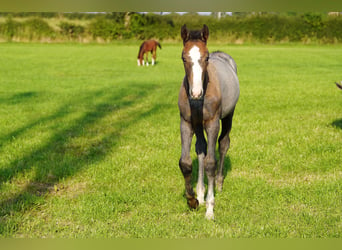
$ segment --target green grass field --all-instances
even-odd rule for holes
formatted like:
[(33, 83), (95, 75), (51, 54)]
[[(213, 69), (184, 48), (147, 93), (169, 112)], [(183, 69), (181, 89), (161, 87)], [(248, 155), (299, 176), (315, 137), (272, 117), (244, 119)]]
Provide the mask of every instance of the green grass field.
[[(221, 45), (209, 41), (208, 45), (210, 52), (219, 49), (232, 55), (237, 62), (241, 93), (234, 117), (230, 148), (226, 160), (226, 177), (222, 193), (216, 193), (215, 221), (205, 220), (205, 206), (194, 212), (188, 209), (184, 195), (184, 181), (178, 166), (180, 151), (179, 115), (177, 105), (178, 92), (184, 72), (181, 60), (181, 44), (163, 44), (163, 49), (157, 52), (157, 65), (153, 67), (136, 67), (138, 43), (93, 45), (69, 44), (28, 44), (0, 43), (0, 237), (97, 238), (291, 238), (327, 238), (342, 237), (342, 93), (333, 83), (341, 79), (342, 46), (266, 45)], [(192, 153), (195, 176), (197, 164), (193, 147)]]

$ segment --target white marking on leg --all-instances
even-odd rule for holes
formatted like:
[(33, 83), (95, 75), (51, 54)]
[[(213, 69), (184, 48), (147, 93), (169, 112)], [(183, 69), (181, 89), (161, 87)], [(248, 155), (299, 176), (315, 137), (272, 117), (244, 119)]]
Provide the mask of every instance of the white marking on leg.
[(208, 191), (206, 205), (207, 208), (206, 213), (206, 218), (209, 220), (213, 220), (214, 218), (214, 206), (215, 202), (214, 197), (214, 178), (212, 177), (213, 178), (209, 178), (208, 183)]
[(197, 198), (199, 202), (199, 204), (204, 204), (205, 201), (204, 200), (205, 191), (204, 180), (204, 160), (205, 156), (203, 152), (202, 154), (198, 155), (198, 162), (199, 166), (198, 173), (198, 180), (196, 188), (197, 196)]
[(201, 57), (199, 48), (196, 46), (195, 46), (189, 51), (189, 55), (191, 59), (193, 64), (192, 68), (193, 76), (193, 87), (191, 91), (193, 97), (198, 98), (200, 97), (203, 91), (202, 80), (202, 69), (199, 63), (199, 61), (200, 57)]
[(145, 63), (144, 60), (142, 60), (142, 64), (144, 67)]
[(152, 57), (152, 65), (156, 64), (155, 63), (155, 61)]
[(140, 64), (140, 60), (138, 58), (137, 62), (138, 66), (142, 65)]

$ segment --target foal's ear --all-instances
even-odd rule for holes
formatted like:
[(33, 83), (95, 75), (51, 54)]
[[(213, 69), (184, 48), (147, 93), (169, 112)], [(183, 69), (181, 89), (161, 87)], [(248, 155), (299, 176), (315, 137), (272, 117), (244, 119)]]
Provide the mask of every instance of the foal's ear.
[(184, 24), (181, 29), (181, 36), (183, 40), (183, 44), (184, 43), (189, 39), (189, 32), (185, 24)]
[(206, 43), (209, 36), (209, 30), (208, 26), (204, 24), (201, 32), (202, 34), (202, 38), (205, 43)]

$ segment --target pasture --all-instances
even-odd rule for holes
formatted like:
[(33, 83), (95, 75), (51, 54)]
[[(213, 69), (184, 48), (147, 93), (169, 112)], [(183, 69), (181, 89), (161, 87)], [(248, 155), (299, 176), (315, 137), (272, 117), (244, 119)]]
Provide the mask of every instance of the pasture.
[[(0, 237), (51, 238), (207, 238), (327, 238), (342, 237), (342, 92), (334, 85), (334, 81), (342, 80), (342, 46), (267, 45), (223, 45), (208, 39), (208, 51), (221, 50), (233, 56), (237, 63), (241, 94), (236, 108), (231, 135), (231, 147), (228, 152), (223, 191), (215, 196), (215, 221), (205, 220), (205, 206), (190, 212), (184, 196), (184, 180), (178, 165), (181, 150), (177, 101), (179, 89), (184, 73), (181, 57), (182, 44), (162, 43), (162, 49), (157, 51), (157, 65), (146, 67), (137, 67), (137, 55), (140, 42), (104, 44), (34, 44), (0, 43)], [(193, 164), (196, 172), (197, 162), (193, 145), (192, 150)]]

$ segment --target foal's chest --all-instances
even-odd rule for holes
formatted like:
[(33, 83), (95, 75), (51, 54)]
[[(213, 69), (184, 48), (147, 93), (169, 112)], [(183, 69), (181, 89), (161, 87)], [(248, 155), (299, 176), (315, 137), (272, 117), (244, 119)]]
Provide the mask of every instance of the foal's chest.
[(202, 123), (211, 120), (215, 118), (219, 118), (221, 113), (221, 95), (216, 93), (217, 89), (208, 88), (203, 100), (199, 101), (190, 101), (186, 93), (186, 88), (182, 85), (179, 96), (179, 100), (178, 104), (181, 115), (186, 121), (191, 122)]
[(221, 106), (219, 101), (218, 98), (203, 98), (205, 99), (201, 102), (193, 103), (189, 103), (190, 118), (192, 123), (204, 123), (206, 122), (217, 118), (218, 119), (221, 112)]

